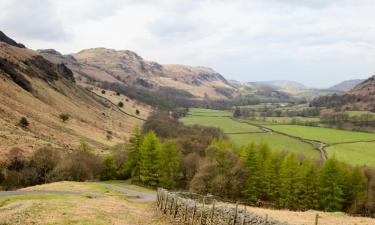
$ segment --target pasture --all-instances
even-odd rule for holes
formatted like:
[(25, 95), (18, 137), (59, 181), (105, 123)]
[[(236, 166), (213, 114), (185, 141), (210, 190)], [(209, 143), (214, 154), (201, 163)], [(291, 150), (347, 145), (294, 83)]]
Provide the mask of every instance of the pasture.
[(358, 132), (352, 131), (340, 130), (329, 128), (316, 127), (296, 125), (267, 125), (267, 127), (276, 131), (280, 132), (305, 139), (314, 140), (329, 144), (348, 142), (372, 141), (375, 141), (375, 134), (373, 133)]
[(327, 148), (326, 149), (327, 152), (329, 157), (334, 157), (338, 159), (339, 160), (355, 165), (362, 165), (375, 166), (375, 142), (357, 142), (359, 143), (342, 144), (334, 145)]
[(252, 143), (259, 144), (268, 144), (272, 150), (293, 152), (297, 154), (303, 154), (309, 157), (319, 157), (319, 152), (314, 148), (312, 144), (302, 142), (302, 141), (279, 134), (267, 132), (260, 128), (246, 123), (231, 119), (231, 113), (226, 111), (211, 110), (205, 109), (191, 109), (186, 117), (180, 119), (180, 121), (188, 125), (192, 125), (197, 124), (197, 125), (217, 127), (222, 129), (225, 133), (229, 133), (228, 135), (234, 143), (240, 146), (245, 146)]

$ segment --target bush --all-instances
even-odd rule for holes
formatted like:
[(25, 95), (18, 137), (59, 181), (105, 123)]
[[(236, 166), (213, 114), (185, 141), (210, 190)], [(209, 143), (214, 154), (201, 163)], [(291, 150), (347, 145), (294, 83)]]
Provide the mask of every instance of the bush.
[(123, 106), (124, 108), (124, 103), (120, 101), (118, 104), (118, 106), (122, 108)]
[(29, 123), (26, 117), (22, 117), (19, 122), (18, 125), (19, 126), (23, 128), (27, 128), (29, 125)]
[(137, 114), (135, 115), (140, 115), (140, 112), (137, 108), (135, 112)]
[(101, 93), (104, 94), (107, 92), (104, 90), (102, 90)]
[(61, 114), (60, 113), (59, 118), (63, 121), (61, 122), (65, 122), (70, 119), (70, 115), (65, 113)]

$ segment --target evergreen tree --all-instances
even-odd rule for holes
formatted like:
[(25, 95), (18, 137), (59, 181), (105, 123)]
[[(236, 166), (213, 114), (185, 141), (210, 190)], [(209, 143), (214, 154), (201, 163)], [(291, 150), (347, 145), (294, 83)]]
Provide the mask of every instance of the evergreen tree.
[(297, 200), (298, 200), (296, 191), (300, 188), (301, 181), (300, 177), (298, 173), (299, 169), (299, 163), (295, 155), (294, 154), (290, 154), (286, 157), (285, 157), (282, 163), (280, 173), (280, 199), (279, 199), (281, 207), (286, 207), (292, 209), (297, 209), (298, 207)]
[(302, 164), (301, 169), (300, 167), (298, 178), (299, 176), (300, 182), (301, 181), (299, 186), (296, 191), (296, 193), (298, 197), (298, 209), (303, 210), (313, 209), (317, 209), (319, 205), (319, 179), (318, 172), (315, 166), (307, 159), (305, 159)]
[(128, 152), (128, 159), (126, 163), (125, 164), (125, 174), (131, 175), (132, 179), (139, 180), (140, 178), (140, 147), (142, 143), (142, 136), (139, 128), (137, 126), (132, 133), (128, 143), (126, 147), (126, 151)]
[(367, 179), (362, 169), (357, 166), (353, 169), (349, 175), (348, 183), (347, 185), (348, 187), (347, 206), (351, 205), (354, 211), (357, 209), (359, 199), (364, 197), (365, 195), (366, 197), (367, 187)]
[(335, 159), (331, 158), (324, 162), (324, 164), (320, 172), (320, 203), (322, 208), (326, 211), (338, 211), (342, 210), (344, 201), (343, 180), (344, 180), (343, 173), (341, 166)]
[(282, 157), (280, 153), (279, 152), (275, 152), (270, 155), (265, 161), (264, 166), (264, 183), (263, 181), (264, 187), (263, 185), (264, 199), (266, 200), (277, 201), (279, 197), (279, 183), (280, 181), (279, 176), (282, 159)]
[(161, 150), (160, 161), (159, 163), (160, 179), (159, 181), (161, 186), (165, 188), (174, 188), (176, 185), (176, 179), (178, 178), (180, 157), (180, 151), (176, 145), (176, 143), (170, 140), (168, 141), (162, 145)]
[(151, 186), (157, 186), (160, 175), (159, 172), (159, 166), (161, 150), (160, 147), (160, 142), (156, 135), (152, 130), (146, 134), (140, 147), (140, 180), (144, 183)]
[(251, 143), (246, 149), (246, 162), (249, 172), (249, 176), (244, 194), (247, 196), (250, 201), (257, 201), (260, 195), (262, 174), (261, 168), (262, 170), (262, 159), (254, 143)]

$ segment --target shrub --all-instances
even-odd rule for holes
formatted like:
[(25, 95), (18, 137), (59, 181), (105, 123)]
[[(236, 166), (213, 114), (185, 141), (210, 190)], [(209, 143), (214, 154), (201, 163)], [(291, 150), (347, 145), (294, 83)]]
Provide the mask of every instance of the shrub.
[(137, 114), (135, 115), (140, 115), (140, 112), (137, 108), (135, 112)]
[(107, 92), (104, 90), (102, 90), (101, 93), (104, 94)]
[(118, 104), (118, 106), (122, 108), (123, 106), (124, 108), (124, 103), (120, 101)]
[(29, 123), (26, 117), (22, 117), (19, 122), (18, 125), (23, 128), (27, 128), (29, 125)]
[(70, 115), (65, 113), (61, 114), (60, 113), (59, 118), (63, 121), (61, 122), (65, 122), (70, 119)]

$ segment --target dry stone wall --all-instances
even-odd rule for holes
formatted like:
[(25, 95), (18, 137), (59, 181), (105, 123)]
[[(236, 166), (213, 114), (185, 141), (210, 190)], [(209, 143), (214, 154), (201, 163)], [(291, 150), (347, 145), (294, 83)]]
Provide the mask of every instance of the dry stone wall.
[(227, 205), (220, 204), (209, 197), (201, 197), (200, 201), (195, 197), (190, 198), (187, 194), (176, 192), (170, 192), (164, 189), (158, 189), (157, 196), (157, 206), (160, 211), (172, 219), (178, 224), (199, 225), (290, 225), (287, 223), (278, 221), (257, 215), (243, 208), (239, 208), (237, 203), (234, 208)]

